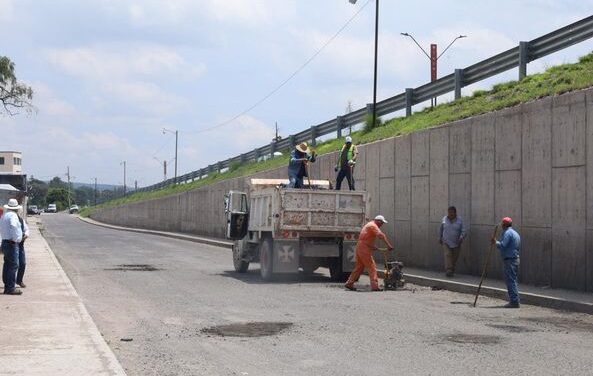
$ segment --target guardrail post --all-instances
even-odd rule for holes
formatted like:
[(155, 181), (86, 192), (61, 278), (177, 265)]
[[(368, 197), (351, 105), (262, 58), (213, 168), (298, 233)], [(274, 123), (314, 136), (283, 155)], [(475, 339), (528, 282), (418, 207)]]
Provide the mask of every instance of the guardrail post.
[(342, 116), (337, 116), (336, 121), (337, 138), (341, 138), (342, 136), (342, 130), (344, 126), (344, 120)]
[(274, 154), (276, 150), (276, 142), (274, 141), (273, 140), (270, 144), (270, 158), (274, 158)]
[(312, 146), (316, 146), (316, 142), (317, 132), (316, 126), (311, 126), (311, 134), (310, 136), (311, 140), (311, 144)]
[(260, 152), (259, 149), (255, 149), (254, 152), (255, 158), (255, 162), (257, 162), (260, 156)]
[(366, 103), (366, 110), (368, 116), (372, 115), (373, 111), (373, 105), (372, 103), (368, 103), (367, 105)]
[(245, 154), (241, 154), (240, 157), (240, 162), (241, 164), (245, 164), (246, 160), (246, 156)]
[(412, 112), (413, 98), (413, 88), (407, 88), (405, 89), (406, 109), (406, 117), (411, 116)]
[(294, 135), (290, 135), (289, 138), (289, 154), (291, 150), (295, 145), (295, 137)]
[(463, 84), (463, 69), (455, 69), (454, 73), (455, 81), (455, 100), (460, 99), (461, 97), (461, 91)]
[(529, 58), (529, 46), (528, 42), (522, 41), (519, 44), (519, 81), (526, 77), (527, 73), (527, 65)]
[(222, 164), (219, 160), (219, 162), (217, 162), (217, 171), (220, 173), (222, 169)]

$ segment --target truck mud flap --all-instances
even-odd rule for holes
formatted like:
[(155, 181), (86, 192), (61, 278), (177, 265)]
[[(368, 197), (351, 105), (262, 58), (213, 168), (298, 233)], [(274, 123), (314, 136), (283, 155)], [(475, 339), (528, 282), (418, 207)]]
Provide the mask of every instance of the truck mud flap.
[(344, 241), (342, 251), (342, 267), (344, 272), (350, 272), (354, 269), (355, 261), (355, 256), (356, 242), (352, 242)]
[(300, 252), (299, 241), (290, 241), (274, 240), (273, 251), (273, 267), (274, 273), (297, 273), (299, 266)]

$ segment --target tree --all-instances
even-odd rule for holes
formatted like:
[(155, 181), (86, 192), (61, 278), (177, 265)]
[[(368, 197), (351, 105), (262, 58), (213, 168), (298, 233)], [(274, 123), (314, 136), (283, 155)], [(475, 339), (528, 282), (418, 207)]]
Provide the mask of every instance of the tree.
[(31, 112), (33, 108), (31, 101), (33, 97), (33, 92), (32, 88), (19, 82), (16, 77), (14, 68), (14, 64), (7, 56), (0, 56), (0, 103), (2, 106), (0, 109), (0, 115), (4, 112), (11, 116), (17, 114), (13, 111), (20, 109), (24, 109), (28, 112)]
[(28, 184), (28, 190), (29, 204), (36, 205), (40, 207), (45, 207), (46, 203), (46, 197), (49, 189), (48, 184), (42, 181), (37, 179), (31, 178)]
[(66, 189), (60, 188), (50, 188), (47, 195), (46, 200), (48, 204), (53, 203), (57, 205), (58, 211), (65, 210), (68, 206), (68, 199), (69, 193)]
[(67, 189), (68, 187), (67, 183), (61, 180), (62, 179), (56, 176), (51, 181), (50, 179), (49, 186), (51, 188), (60, 188)]

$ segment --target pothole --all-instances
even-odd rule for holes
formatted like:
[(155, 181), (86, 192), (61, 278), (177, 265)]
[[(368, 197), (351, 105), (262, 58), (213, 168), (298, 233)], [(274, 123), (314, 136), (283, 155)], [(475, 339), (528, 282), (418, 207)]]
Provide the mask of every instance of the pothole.
[(238, 323), (214, 326), (202, 329), (201, 332), (207, 334), (227, 337), (259, 337), (275, 335), (291, 327), (294, 323), (286, 322), (248, 322), (244, 323)]
[(113, 268), (107, 268), (103, 270), (116, 271), (153, 271), (162, 270), (160, 269), (148, 264), (120, 264)]
[(454, 334), (452, 335), (447, 335), (442, 337), (447, 341), (457, 343), (480, 344), (498, 344), (501, 340), (500, 336), (489, 335), (469, 334)]
[(513, 333), (522, 333), (535, 332), (535, 330), (534, 329), (522, 326), (509, 325), (499, 324), (487, 324), (487, 326), (497, 329), (498, 329)]

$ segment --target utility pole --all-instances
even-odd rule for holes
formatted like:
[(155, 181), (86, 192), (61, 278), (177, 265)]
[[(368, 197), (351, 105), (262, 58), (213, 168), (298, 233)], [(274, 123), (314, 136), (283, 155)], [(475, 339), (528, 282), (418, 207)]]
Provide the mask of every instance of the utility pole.
[(70, 182), (70, 173), (69, 166), (67, 166), (67, 184), (68, 188), (67, 193), (68, 205), (68, 209), (70, 208), (71, 204), (70, 189), (71, 191)]
[(175, 183), (177, 183), (177, 175), (178, 155), (178, 130), (173, 131), (166, 128), (162, 128), (164, 129), (162, 131), (164, 135), (167, 132), (174, 134), (175, 134)]
[[(353, 101), (349, 100), (348, 101), (346, 109), (346, 113), (349, 114), (353, 111), (352, 102)], [(351, 136), (352, 132), (352, 125), (350, 122), (349, 129), (349, 133)]]
[(94, 206), (98, 205), (97, 204), (97, 178), (94, 178)]
[(167, 161), (165, 161), (167, 160), (163, 161), (164, 175), (164, 181), (168, 180), (167, 179)]
[(126, 161), (124, 161), (119, 164), (122, 165), (123, 163), (123, 196), (126, 196)]

